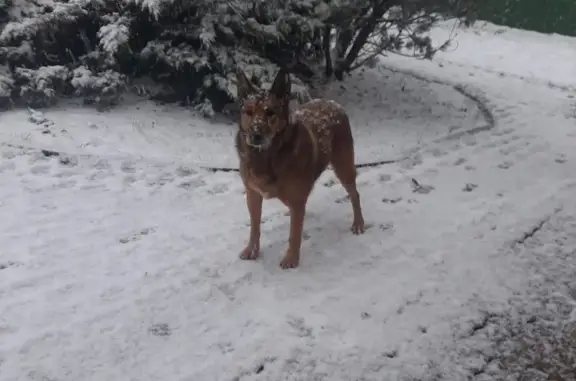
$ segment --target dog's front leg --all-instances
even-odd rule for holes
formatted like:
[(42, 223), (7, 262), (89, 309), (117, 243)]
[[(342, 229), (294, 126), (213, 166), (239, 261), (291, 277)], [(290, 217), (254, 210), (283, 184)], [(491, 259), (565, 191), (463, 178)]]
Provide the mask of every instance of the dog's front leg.
[(258, 258), (260, 250), (260, 239), (261, 231), (260, 231), (263, 197), (257, 192), (247, 186), (246, 189), (246, 201), (250, 218), (250, 235), (248, 244), (244, 250), (240, 254), (240, 259), (247, 260), (253, 260)]
[(289, 207), (290, 211), (290, 232), (288, 246), (286, 253), (280, 264), (281, 268), (286, 269), (298, 267), (299, 264), (301, 244), (306, 204), (306, 200), (299, 200), (296, 202), (290, 203)]

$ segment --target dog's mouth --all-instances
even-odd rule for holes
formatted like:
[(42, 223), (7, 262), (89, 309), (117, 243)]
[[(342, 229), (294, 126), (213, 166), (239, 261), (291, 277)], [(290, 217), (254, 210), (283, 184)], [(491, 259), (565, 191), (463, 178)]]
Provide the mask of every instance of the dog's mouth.
[(262, 134), (254, 133), (255, 134), (250, 134), (246, 136), (246, 144), (251, 147), (259, 151), (261, 151), (265, 150), (269, 148), (271, 143), (271, 138)]

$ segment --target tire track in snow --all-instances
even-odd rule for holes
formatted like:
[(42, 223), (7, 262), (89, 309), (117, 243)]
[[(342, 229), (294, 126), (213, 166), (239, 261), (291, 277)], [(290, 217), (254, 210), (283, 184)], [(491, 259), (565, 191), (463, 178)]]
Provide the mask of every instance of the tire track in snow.
[[(438, 153), (437, 149), (429, 151), (429, 155), (416, 162), (414, 166), (409, 166), (408, 172), (402, 175), (406, 177), (415, 175), (415, 171), (432, 178), (441, 174), (445, 167), (462, 165), (461, 158), (468, 157), (467, 162), (476, 163), (467, 170), (472, 171), (493, 172), (497, 170), (512, 170), (510, 165), (501, 169), (502, 158), (509, 158), (523, 168), (512, 174), (512, 179), (508, 183), (508, 187), (516, 182), (517, 189), (512, 189), (514, 194), (506, 195), (494, 191), (496, 199), (491, 207), (485, 200), (478, 202), (478, 210), (484, 210), (480, 219), (473, 220), (473, 225), (480, 225), (484, 230), (478, 231), (468, 238), (475, 240), (492, 240), (491, 236), (502, 234), (499, 230), (507, 230), (506, 225), (497, 227), (502, 211), (507, 209), (507, 213), (515, 213), (515, 219), (523, 214), (530, 215), (531, 208), (525, 204), (522, 208), (522, 201), (513, 199), (514, 195), (529, 194), (533, 193), (535, 188), (540, 187), (541, 200), (545, 201), (554, 198), (558, 191), (554, 186), (550, 187), (546, 186), (547, 179), (542, 179), (535, 184), (530, 191), (521, 191), (522, 187), (535, 182), (528, 169), (543, 166), (561, 169), (550, 178), (558, 180), (567, 178), (570, 169), (554, 159), (555, 153), (550, 146), (550, 142), (538, 135), (525, 135), (519, 134), (517, 129), (505, 128), (501, 130), (479, 135), (445, 152)], [(476, 317), (459, 328), (471, 338), (494, 322), (496, 317), (495, 312), (479, 313)], [(368, 174), (372, 174), (374, 178), (385, 179), (389, 186), (392, 175), (382, 174), (384, 167), (363, 172), (360, 177), (364, 178)], [(426, 292), (413, 301), (408, 300), (405, 306), (419, 305), (433, 294), (433, 286), (427, 284)], [(503, 113), (504, 124), (508, 125), (513, 119), (514, 113), (511, 107)], [(389, 358), (401, 357), (410, 352), (409, 348), (405, 350), (392, 349), (393, 356), (383, 356)], [(479, 366), (472, 366), (467, 368), (466, 373), (478, 375), (483, 370), (481, 362)], [(505, 233), (506, 239), (499, 238), (500, 243), (494, 250), (501, 250), (511, 238)], [(308, 360), (297, 357), (284, 360), (292, 363), (305, 364)], [(422, 324), (417, 326), (423, 336), (434, 328), (429, 328), (426, 324)], [(385, 363), (379, 360), (371, 365), (381, 373)], [(428, 269), (432, 271), (434, 266), (442, 265), (446, 261), (445, 257), (441, 257)], [(338, 185), (332, 187), (334, 179), (328, 179), (323, 182), (329, 184), (331, 189), (337, 189)], [(302, 349), (298, 353), (309, 352), (310, 360), (313, 356), (310, 347), (306, 350)], [(450, 295), (459, 294), (455, 289), (443, 294)], [(403, 306), (397, 310), (399, 318), (405, 310)], [(282, 223), (279, 228), (286, 229), (288, 223)], [(518, 224), (514, 221), (508, 220), (507, 224)], [(299, 372), (310, 371), (305, 368), (300, 368)], [(466, 242), (463, 236), (459, 233), (459, 238)], [(393, 206), (398, 207), (401, 202), (396, 202)], [(425, 313), (425, 305), (419, 307)], [(350, 274), (351, 278), (357, 279), (356, 275)], [(369, 312), (362, 316), (373, 316)], [(319, 253), (306, 253), (306, 255), (314, 255)], [(279, 377), (285, 370), (275, 375)], [(376, 197), (364, 197), (372, 200)], [(373, 262), (369, 264), (373, 266), (377, 264)], [(505, 200), (498, 201), (501, 197)], [(574, 185), (568, 182), (568, 186)], [(491, 361), (489, 357), (485, 361)], [(481, 183), (480, 187), (486, 186)]]
[[(23, 326), (7, 326), (2, 352), (7, 379), (19, 379), (23, 368), (40, 377), (89, 380), (104, 376), (90, 372), (103, 364), (111, 364), (107, 376), (116, 378), (135, 369), (149, 370), (148, 377), (169, 378), (174, 373), (156, 353), (169, 353), (171, 362), (181, 365), (181, 377), (221, 379), (223, 372), (242, 380), (261, 378), (286, 379), (287, 374), (348, 379), (354, 377), (368, 380), (418, 373), (409, 366), (422, 365), (421, 376), (426, 376), (428, 361), (449, 334), (474, 336), (490, 323), (494, 312), (478, 312), (479, 304), (504, 301), (508, 266), (499, 270), (502, 284), (486, 285), (482, 278), (503, 262), (480, 254), (497, 250), (524, 229), (510, 218), (534, 217), (533, 205), (547, 204), (558, 188), (547, 184), (570, 177), (569, 167), (556, 162), (550, 141), (514, 120), (523, 108), (503, 105), (497, 129), (437, 145), (398, 165), (360, 170), (359, 183), (372, 228), (359, 240), (347, 232), (350, 211), (340, 186), (323, 187), (333, 181), (329, 172), (322, 178), (311, 201), (305, 228), (310, 236), (303, 248), (303, 268), (292, 272), (281, 272), (277, 265), (286, 243), (287, 221), (280, 208), (266, 208), (266, 251), (262, 260), (245, 264), (235, 258), (247, 235), (243, 205), (243, 201), (229, 174), (215, 179), (199, 172), (178, 177), (175, 163), (153, 165), (145, 160), (130, 162), (109, 159), (103, 163), (79, 156), (77, 166), (61, 168), (57, 154), (48, 159), (18, 158), (1, 174), (12, 173), (13, 179), (24, 173), (27, 165), (38, 165), (39, 169), (21, 179), (31, 192), (43, 189), (47, 183), (77, 179), (76, 185), (50, 191), (54, 203), (62, 205), (84, 196), (97, 207), (84, 207), (58, 215), (58, 224), (49, 225), (50, 213), (38, 217), (45, 226), (41, 234), (67, 240), (66, 232), (95, 219), (95, 225), (77, 235), (100, 237), (93, 247), (83, 246), (41, 258), (51, 266), (32, 281), (44, 290), (40, 293), (15, 291), (8, 299), (0, 298), (9, 307), (7, 317)], [(37, 314), (49, 315), (48, 322), (17, 316), (18, 301), (36, 304)], [(427, 194), (413, 193), (411, 179), (436, 188)], [(217, 229), (197, 224), (215, 214), (223, 216)], [(34, 271), (34, 252), (27, 263), (1, 272)], [(220, 195), (207, 203), (197, 194), (210, 190)], [(478, 297), (461, 285), (468, 283), (485, 292)], [(535, 189), (540, 197), (531, 204), (523, 202)], [(23, 229), (31, 219), (18, 226), (22, 239), (33, 234)], [(45, 355), (56, 352), (61, 361), (55, 365)], [(21, 212), (39, 212), (35, 205), (23, 205)], [(480, 249), (466, 249), (467, 242), (481, 242)], [(471, 192), (461, 191), (466, 183), (478, 184)], [(508, 159), (515, 164), (504, 168), (497, 167)], [(463, 265), (461, 255), (476, 258)], [(67, 246), (57, 241), (50, 243), (52, 248)], [(64, 271), (69, 267), (78, 273), (72, 277)], [(574, 154), (566, 155), (567, 164), (573, 162)], [(180, 177), (190, 186), (178, 187)], [(129, 215), (137, 221), (127, 221), (120, 216)], [(535, 180), (531, 171), (537, 171), (542, 177)], [(110, 198), (118, 198), (116, 205), (110, 205)], [(3, 276), (2, 282), (11, 282), (10, 276)], [(7, 189), (12, 200), (18, 196)]]

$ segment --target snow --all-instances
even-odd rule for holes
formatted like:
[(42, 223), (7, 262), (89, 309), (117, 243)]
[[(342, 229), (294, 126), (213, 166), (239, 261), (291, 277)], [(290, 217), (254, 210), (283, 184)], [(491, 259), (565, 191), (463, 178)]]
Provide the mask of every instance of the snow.
[[(520, 307), (537, 312), (548, 294), (567, 311), (556, 318), (574, 316), (576, 297), (573, 275), (576, 267), (576, 235), (561, 232), (575, 225), (576, 102), (569, 58), (576, 56), (576, 39), (540, 35), (490, 26), (458, 30), (459, 49), (430, 62), (391, 56), (382, 61), (391, 80), (381, 83), (394, 89), (384, 101), (375, 95), (353, 98), (347, 105), (356, 121), (358, 157), (382, 142), (372, 126), (362, 138), (361, 123), (399, 124), (382, 129), (392, 151), (395, 139), (402, 147), (391, 156), (412, 153), (406, 159), (387, 165), (359, 170), (358, 185), (368, 229), (361, 237), (350, 234), (351, 208), (331, 171), (322, 175), (309, 201), (300, 268), (283, 272), (278, 265), (286, 246), (289, 222), (279, 201), (264, 204), (261, 260), (240, 262), (238, 254), (248, 239), (248, 217), (237, 172), (210, 172), (200, 168), (218, 157), (234, 155), (228, 141), (234, 126), (215, 125), (212, 136), (197, 140), (195, 131), (207, 132), (209, 125), (185, 110), (142, 103), (131, 104), (122, 112), (98, 113), (77, 106), (46, 111), (43, 120), (37, 113), (13, 112), (0, 115), (0, 211), (0, 380), (187, 380), (502, 380), (494, 366), (494, 336), (500, 321)], [(495, 127), (437, 138), (451, 131), (441, 123), (459, 124), (464, 132), (487, 121), (469, 104), (471, 116), (458, 111), (466, 100), (458, 98), (451, 85), (460, 85), (484, 103), (494, 116)], [(434, 82), (426, 84), (405, 74), (407, 94), (396, 94), (401, 71), (418, 73)], [(375, 80), (370, 71), (344, 83), (350, 89)], [(401, 119), (407, 134), (412, 137), (402, 140)], [(211, 151), (202, 148), (212, 138)], [(476, 45), (490, 47), (489, 55)], [(419, 110), (433, 109), (420, 118)], [(519, 54), (510, 46), (523, 46)]]
[(100, 39), (100, 43), (105, 52), (111, 55), (116, 54), (121, 46), (125, 45), (129, 39), (129, 30), (126, 25), (120, 24), (126, 20), (120, 19), (103, 26), (102, 26), (98, 32), (98, 38)]
[[(574, 38), (560, 35), (548, 35), (535, 32), (503, 27), (487, 22), (480, 22), (470, 30), (456, 30), (456, 43), (449, 47), (446, 52), (439, 52), (435, 60), (440, 63), (447, 60), (457, 64), (463, 69), (467, 67), (473, 69), (487, 70), (494, 73), (517, 77), (527, 82), (548, 84), (576, 88), (576, 67), (572, 64), (576, 58), (576, 51), (574, 47)], [(434, 41), (444, 41), (450, 37), (453, 31), (454, 21), (442, 22), (431, 34)], [(482, 55), (482, 60), (477, 59), (478, 55)], [(549, 43), (551, 39), (555, 40), (553, 44)], [(523, 45), (529, 39), (529, 45)], [(513, 53), (515, 59), (510, 59)]]
[[(0, 124), (7, 126), (0, 131), (0, 138), (10, 144), (62, 149), (68, 152), (90, 152), (96, 154), (111, 154), (138, 155), (142, 152), (167, 159), (178, 156), (187, 162), (206, 167), (237, 168), (238, 163), (234, 145), (235, 126), (228, 123), (202, 120), (191, 112), (178, 107), (157, 105), (131, 98), (124, 108), (103, 112), (96, 112), (93, 107), (67, 105), (51, 108), (44, 112), (46, 118), (55, 124), (48, 129), (54, 133), (31, 137), (21, 126), (29, 119), (28, 110), (21, 110), (0, 116)], [(335, 82), (323, 89), (324, 96), (337, 101), (345, 106), (353, 124), (355, 140), (362, 149), (357, 154), (357, 162), (368, 163), (403, 159), (412, 151), (434, 140), (482, 126), (488, 123), (474, 102), (446, 84), (429, 82), (381, 67), (359, 72), (354, 79), (345, 83)], [(105, 79), (82, 75), (84, 69), (80, 68), (75, 71), (74, 86), (80, 89), (92, 80), (96, 87), (106, 85)]]

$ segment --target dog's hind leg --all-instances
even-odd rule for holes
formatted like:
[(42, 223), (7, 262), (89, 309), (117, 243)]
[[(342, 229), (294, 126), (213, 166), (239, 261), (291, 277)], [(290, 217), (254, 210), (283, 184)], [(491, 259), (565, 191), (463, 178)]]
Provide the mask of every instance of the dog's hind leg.
[(361, 207), (360, 198), (356, 183), (356, 178), (357, 174), (354, 159), (354, 149), (351, 134), (348, 130), (344, 140), (336, 140), (333, 149), (332, 166), (336, 175), (348, 194), (353, 208), (353, 222), (350, 230), (355, 234), (363, 234), (365, 229), (363, 215)]

